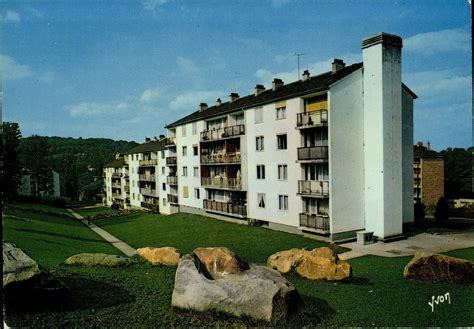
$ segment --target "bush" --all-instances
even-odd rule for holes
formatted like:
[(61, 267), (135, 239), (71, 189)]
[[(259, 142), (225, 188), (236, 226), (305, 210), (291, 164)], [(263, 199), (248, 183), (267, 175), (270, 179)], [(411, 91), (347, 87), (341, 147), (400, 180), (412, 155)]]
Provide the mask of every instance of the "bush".
[(424, 219), (425, 217), (425, 206), (423, 203), (419, 202), (416, 202), (414, 206), (414, 217), (415, 221), (420, 221)]
[(438, 223), (441, 223), (449, 218), (449, 205), (445, 199), (443, 198), (445, 197), (441, 197), (438, 201), (436, 207), (435, 214), (435, 218)]
[(52, 206), (58, 208), (66, 208), (67, 204), (66, 200), (62, 198), (54, 198), (51, 203)]
[(115, 210), (119, 210), (120, 208), (119, 204), (115, 203), (114, 202), (111, 206), (111, 209)]

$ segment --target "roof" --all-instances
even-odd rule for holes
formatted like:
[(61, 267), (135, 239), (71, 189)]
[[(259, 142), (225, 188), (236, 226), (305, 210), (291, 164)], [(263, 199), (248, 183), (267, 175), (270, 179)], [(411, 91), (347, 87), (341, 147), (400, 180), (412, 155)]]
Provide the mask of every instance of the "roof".
[(106, 168), (119, 168), (123, 167), (125, 163), (123, 158), (118, 158), (120, 159), (115, 159), (107, 163), (102, 167)]
[(331, 71), (312, 77), (304, 81), (301, 80), (282, 86), (275, 90), (269, 89), (262, 92), (257, 95), (251, 94), (240, 98), (232, 102), (225, 102), (220, 105), (210, 107), (202, 111), (197, 111), (166, 126), (166, 128), (171, 128), (183, 124), (233, 112), (244, 109), (262, 105), (273, 102), (303, 95), (315, 92), (328, 90), (330, 85), (363, 67), (363, 63), (357, 63), (346, 67), (342, 68), (334, 73)]
[(430, 151), (427, 147), (420, 145), (414, 145), (413, 151), (414, 153), (413, 154), (414, 158), (433, 159), (441, 159), (444, 157), (439, 153), (435, 151), (431, 150)]
[(403, 83), (402, 84), (402, 88), (406, 90), (413, 98), (413, 99), (417, 99), (418, 97), (410, 88)]
[(145, 153), (164, 150), (165, 148), (165, 144), (166, 140), (162, 139), (163, 140), (157, 141), (153, 140), (139, 145), (125, 152), (124, 154), (130, 154)]

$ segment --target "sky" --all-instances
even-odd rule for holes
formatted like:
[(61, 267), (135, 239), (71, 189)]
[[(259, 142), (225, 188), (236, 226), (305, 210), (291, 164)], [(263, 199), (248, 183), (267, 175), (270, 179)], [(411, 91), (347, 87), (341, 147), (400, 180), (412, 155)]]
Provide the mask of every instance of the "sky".
[(243, 96), (252, 93), (256, 83), (270, 87), (273, 78), (281, 78), (286, 84), (298, 78), (296, 53), (305, 54), (300, 57), (301, 72), (308, 68), (312, 76), (329, 70), (333, 58), (341, 58), (348, 64), (362, 61), (361, 42), (364, 37), (383, 31), (403, 37), (402, 62), (402, 80), (419, 96), (414, 105), (414, 141), (430, 142), (433, 149), (440, 150), (450, 147), (468, 147), (472, 145), (471, 44), (470, 8), (467, 0), (423, 1), (372, 0), (342, 1), (294, 0), (222, 0), (66, 1), (2, 1), (0, 7), (0, 68), (3, 90), (3, 120), (18, 122), (23, 136), (37, 135), (71, 137), (101, 137), (141, 142), (146, 138), (165, 134), (164, 126), (196, 110), (201, 101), (213, 105), (219, 97), (225, 102), (233, 91)]

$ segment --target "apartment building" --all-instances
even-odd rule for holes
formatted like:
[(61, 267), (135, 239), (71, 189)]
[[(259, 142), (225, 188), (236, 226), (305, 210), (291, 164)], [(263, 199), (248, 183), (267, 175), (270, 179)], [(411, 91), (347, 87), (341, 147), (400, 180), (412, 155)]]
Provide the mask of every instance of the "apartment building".
[(439, 199), (444, 196), (444, 160), (441, 154), (430, 149), (429, 143), (426, 147), (420, 142), (413, 147), (414, 160), (413, 158), (413, 175), (414, 193), (414, 202), (420, 202), (427, 206), (436, 206)]
[(104, 189), (104, 204), (110, 206), (113, 204), (118, 204), (122, 208), (128, 208), (130, 205), (128, 171), (128, 166), (126, 166), (125, 160), (122, 154), (116, 154), (115, 159), (112, 161), (104, 165), (103, 173)]
[[(130, 206), (143, 208), (150, 198), (161, 201), (159, 210), (164, 213), (189, 212), (245, 223), (256, 223), (277, 230), (322, 235), (336, 241), (354, 237), (357, 231), (367, 230), (382, 241), (402, 235), (404, 223), (413, 222), (413, 101), (418, 97), (401, 81), (401, 38), (387, 33), (380, 33), (362, 40), (363, 62), (346, 66), (342, 60), (335, 58), (329, 71), (315, 76), (305, 70), (300, 80), (287, 84), (276, 77), (269, 89), (257, 84), (252, 94), (241, 97), (236, 93), (230, 93), (228, 101), (217, 100), (213, 107), (201, 102), (196, 111), (167, 126), (168, 138), (162, 139), (157, 148), (149, 152), (155, 170), (136, 167), (147, 158), (142, 149), (130, 150), (125, 157), (130, 178), (131, 192), (138, 195), (140, 199), (131, 199)], [(166, 190), (146, 177), (160, 172), (162, 185), (166, 174)], [(132, 180), (142, 182), (138, 186)]]

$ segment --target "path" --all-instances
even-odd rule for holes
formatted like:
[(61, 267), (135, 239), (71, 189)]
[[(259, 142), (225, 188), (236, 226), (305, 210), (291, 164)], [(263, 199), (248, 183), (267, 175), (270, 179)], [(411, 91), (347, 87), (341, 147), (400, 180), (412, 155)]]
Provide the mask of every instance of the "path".
[(130, 257), (136, 254), (136, 249), (135, 249), (124, 242), (120, 240), (103, 229), (92, 223), (88, 224), (88, 221), (83, 217), (77, 213), (70, 209), (66, 209), (71, 213), (71, 215), (75, 218), (79, 220), (93, 231), (100, 236), (106, 241), (126, 255)]

